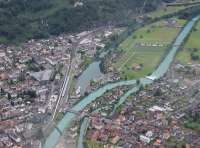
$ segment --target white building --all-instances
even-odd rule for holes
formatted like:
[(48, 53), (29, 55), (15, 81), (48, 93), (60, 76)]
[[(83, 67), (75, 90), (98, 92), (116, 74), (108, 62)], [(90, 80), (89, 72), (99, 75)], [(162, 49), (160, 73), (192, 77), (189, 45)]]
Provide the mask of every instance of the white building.
[(144, 142), (145, 143), (150, 143), (151, 139), (145, 136), (141, 135), (140, 136), (140, 141)]
[(149, 107), (149, 111), (153, 112), (158, 111), (162, 112), (166, 111), (166, 109), (158, 106), (154, 106), (150, 108)]

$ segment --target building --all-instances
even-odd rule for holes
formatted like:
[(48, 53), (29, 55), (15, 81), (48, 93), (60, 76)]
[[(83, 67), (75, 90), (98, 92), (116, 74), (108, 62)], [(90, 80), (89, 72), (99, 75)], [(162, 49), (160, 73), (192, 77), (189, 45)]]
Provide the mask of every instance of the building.
[(43, 70), (45, 71), (36, 72), (32, 72), (28, 74), (36, 80), (40, 82), (45, 82), (50, 80), (53, 72), (52, 70)]
[(150, 143), (151, 139), (145, 136), (141, 135), (140, 136), (140, 141), (144, 142), (145, 143)]

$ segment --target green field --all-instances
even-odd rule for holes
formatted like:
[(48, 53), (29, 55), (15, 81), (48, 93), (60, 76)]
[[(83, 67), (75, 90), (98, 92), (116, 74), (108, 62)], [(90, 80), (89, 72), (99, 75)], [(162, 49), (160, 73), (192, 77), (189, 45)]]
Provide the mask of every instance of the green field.
[(101, 144), (96, 142), (97, 141), (87, 140), (84, 145), (86, 148), (102, 148), (105, 147)]
[[(147, 75), (152, 72), (159, 63), (172, 42), (176, 37), (178, 33), (180, 30), (179, 28), (169, 27), (165, 26), (166, 21), (161, 21), (156, 23), (147, 26), (135, 32), (130, 36), (121, 44), (120, 45), (117, 50), (123, 50), (122, 55), (118, 58), (117, 62), (113, 64), (113, 68), (114, 67), (121, 73), (121, 77), (125, 79), (129, 79), (136, 78)], [(162, 47), (153, 47), (135, 46), (139, 43), (144, 43), (159, 44), (164, 46)], [(183, 25), (186, 21), (182, 20), (175, 19), (177, 25)], [(136, 65), (141, 65), (142, 68), (139, 70), (133, 70), (133, 66), (135, 66)]]
[(149, 17), (154, 18), (162, 17), (162, 16), (175, 13), (186, 8), (187, 7), (181, 6), (169, 6), (171, 7), (162, 8), (161, 10), (161, 8), (156, 11), (154, 11), (148, 14)]
[[(200, 39), (199, 41), (200, 37), (200, 22), (198, 22), (195, 28), (192, 32), (190, 36), (186, 42), (182, 49), (177, 55), (177, 60), (178, 60), (184, 64), (196, 63), (200, 63), (200, 60), (192, 60), (191, 55), (192, 51), (194, 53), (192, 54), (199, 56), (200, 58)], [(197, 50), (198, 51), (194, 52), (191, 50), (193, 49), (196, 48)]]
[[(182, 10), (189, 8), (193, 6), (197, 6), (200, 4), (192, 4), (194, 5), (182, 6), (184, 5), (180, 6), (182, 5), (178, 6), (170, 6), (158, 8), (157, 10), (147, 14), (147, 16), (154, 19), (154, 18), (158, 18), (163, 16), (171, 14), (176, 13)], [(191, 2), (200, 2), (199, 0), (192, 0), (194, 1), (187, 0), (186, 3)]]
[(200, 130), (200, 123), (199, 122), (189, 121), (191, 120), (187, 121), (184, 125), (185, 127), (196, 131), (199, 132)]
[(171, 137), (166, 141), (168, 146), (170, 147), (177, 148), (183, 148), (186, 143), (183, 139), (183, 141), (178, 140), (174, 137)]

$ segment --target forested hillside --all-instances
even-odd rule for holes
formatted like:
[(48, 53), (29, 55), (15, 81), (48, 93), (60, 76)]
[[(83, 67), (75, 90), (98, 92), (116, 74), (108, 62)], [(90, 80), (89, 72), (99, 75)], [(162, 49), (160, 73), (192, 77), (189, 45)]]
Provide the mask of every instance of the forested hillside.
[[(91, 27), (94, 25), (110, 23), (123, 23), (125, 22), (134, 15), (136, 15), (140, 12), (143, 7), (145, 0), (84, 0), (78, 3), (77, 4), (77, 0), (0, 0), (0, 43), (20, 42), (32, 38), (40, 38), (47, 37), (50, 35), (58, 34), (64, 32), (74, 32), (86, 27)], [(159, 4), (162, 0), (151, 0), (146, 2), (148, 3), (144, 6), (144, 11), (150, 11), (155, 9)]]

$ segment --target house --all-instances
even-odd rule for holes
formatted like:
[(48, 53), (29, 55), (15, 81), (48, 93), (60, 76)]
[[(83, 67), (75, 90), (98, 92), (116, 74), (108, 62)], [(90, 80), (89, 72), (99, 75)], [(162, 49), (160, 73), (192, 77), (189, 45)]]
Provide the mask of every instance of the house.
[(8, 135), (6, 134), (1, 133), (0, 136), (0, 142), (8, 141), (9, 139)]
[(70, 137), (73, 138), (77, 137), (78, 134), (76, 133), (72, 134), (70, 134)]
[(0, 52), (0, 58), (2, 58), (6, 56), (5, 52), (1, 51)]
[(151, 138), (153, 136), (153, 132), (151, 131), (147, 131), (146, 136), (147, 137)]
[(39, 107), (38, 109), (38, 113), (45, 113), (46, 112), (46, 108), (42, 107)]
[(53, 71), (49, 69), (50, 70), (46, 70), (38, 72), (30, 72), (29, 75), (35, 79), (40, 82), (45, 82), (50, 80), (52, 75)]
[(100, 132), (96, 130), (97, 131), (92, 131), (90, 137), (89, 135), (89, 139), (94, 140), (94, 141), (98, 140), (99, 136), (100, 136)]
[(74, 5), (74, 7), (83, 6), (83, 2), (76, 2)]
[(58, 62), (54, 60), (49, 58), (46, 58), (47, 63), (48, 62), (53, 66), (55, 66), (57, 63)]
[(42, 89), (38, 89), (36, 92), (37, 95), (44, 95), (48, 92), (48, 88), (40, 88)]
[(5, 73), (1, 73), (0, 75), (0, 79), (1, 81), (8, 80), (9, 76)]
[(31, 146), (33, 148), (42, 148), (42, 144), (41, 141), (38, 140), (30, 142), (32, 143)]
[(19, 61), (19, 63), (23, 64), (28, 62), (29, 61), (33, 60), (32, 59), (32, 57), (22, 57)]
[(11, 139), (17, 143), (20, 143), (21, 142), (21, 138), (16, 134), (14, 133), (10, 133), (9, 136)]
[(144, 142), (145, 143), (150, 143), (151, 139), (145, 136), (141, 135), (140, 136), (140, 141)]
[(157, 77), (153, 76), (146, 76), (147, 79), (149, 79), (153, 81), (157, 79)]
[(106, 38), (110, 36), (111, 34), (112, 36), (112, 32), (108, 31), (107, 32), (106, 30), (104, 35)]
[(190, 148), (190, 145), (189, 144), (185, 144), (185, 148)]
[(116, 144), (120, 139), (120, 137), (118, 136), (116, 136), (112, 138), (111, 141), (112, 144)]
[(154, 107), (149, 108), (149, 111), (154, 112), (158, 111), (163, 112), (167, 109), (157, 106), (152, 106)]

